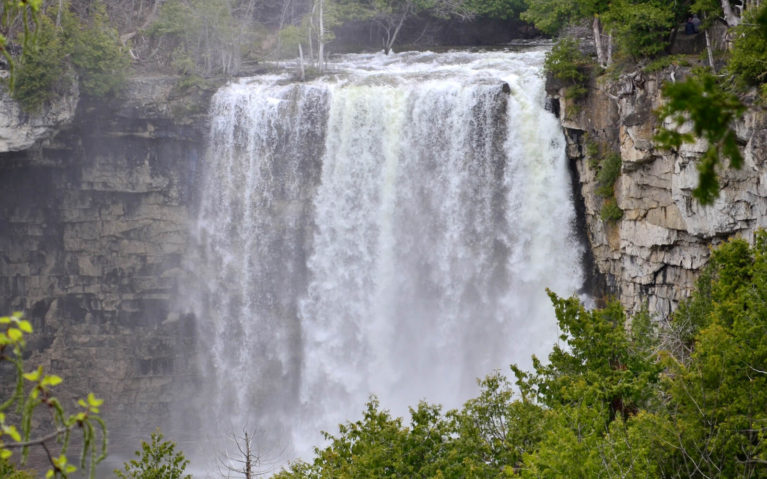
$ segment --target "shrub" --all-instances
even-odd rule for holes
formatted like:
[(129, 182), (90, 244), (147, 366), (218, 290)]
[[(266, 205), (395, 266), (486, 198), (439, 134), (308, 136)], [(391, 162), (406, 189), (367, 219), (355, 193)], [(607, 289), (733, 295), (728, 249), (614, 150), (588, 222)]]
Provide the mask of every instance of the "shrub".
[(117, 470), (113, 471), (119, 479), (191, 479), (191, 475), (184, 474), (189, 462), (181, 451), (176, 452), (174, 442), (165, 440), (159, 429), (151, 435), (151, 444), (143, 441), (140, 450), (135, 451), (136, 459), (124, 463), (124, 471)]
[(602, 220), (606, 222), (617, 221), (621, 219), (623, 215), (623, 212), (617, 204), (617, 201), (613, 198), (608, 198), (604, 202), (600, 211), (600, 216)]
[(609, 153), (600, 163), (600, 168), (597, 174), (597, 180), (599, 185), (596, 191), (598, 195), (605, 198), (613, 195), (614, 185), (621, 172), (621, 157), (616, 153)]

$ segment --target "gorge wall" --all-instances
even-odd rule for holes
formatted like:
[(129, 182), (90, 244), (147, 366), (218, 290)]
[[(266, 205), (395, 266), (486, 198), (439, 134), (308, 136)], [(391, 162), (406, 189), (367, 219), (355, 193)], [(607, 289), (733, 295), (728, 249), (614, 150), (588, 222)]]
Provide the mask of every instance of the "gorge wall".
[[(691, 194), (697, 183), (696, 161), (707, 148), (703, 142), (683, 146), (678, 153), (657, 149), (652, 140), (659, 124), (654, 112), (662, 102), (660, 88), (664, 81), (681, 81), (685, 72), (671, 68), (653, 74), (639, 70), (612, 80), (602, 77), (591, 83), (586, 98), (576, 102), (567, 98), (563, 89), (553, 81), (549, 81), (549, 93), (558, 109), (568, 143), (568, 156), (577, 172), (585, 216), (586, 229), (597, 272), (604, 279), (605, 293), (617, 296), (625, 306), (635, 311), (645, 306), (652, 313), (664, 318), (683, 299), (690, 294), (699, 271), (707, 262), (711, 247), (733, 236), (740, 236), (750, 240), (755, 230), (767, 226), (767, 118), (763, 110), (751, 109), (737, 125), (737, 134), (746, 162), (741, 170), (723, 169), (720, 176), (721, 192), (715, 203), (708, 207), (700, 206)], [(603, 221), (599, 215), (603, 200), (595, 191), (599, 187), (595, 167), (597, 146), (620, 153), (622, 161), (621, 174), (615, 186), (615, 198), (624, 215), (619, 221)]]
[(0, 163), (0, 312), (24, 311), (35, 327), (34, 342), (28, 346), (30, 364), (38, 364), (66, 379), (58, 395), (70, 410), (74, 399), (90, 391), (107, 400), (103, 413), (109, 427), (111, 444), (136, 446), (141, 438), (175, 414), (173, 391), (177, 391), (182, 378), (196, 371), (187, 353), (194, 345), (194, 329), (187, 318), (171, 313), (187, 239), (188, 220), (193, 203), (197, 163), (206, 144), (208, 91), (176, 92), (174, 78), (131, 79), (124, 99), (105, 105), (94, 105), (72, 93), (59, 104), (31, 116), (21, 112), (9, 101), (3, 102)]

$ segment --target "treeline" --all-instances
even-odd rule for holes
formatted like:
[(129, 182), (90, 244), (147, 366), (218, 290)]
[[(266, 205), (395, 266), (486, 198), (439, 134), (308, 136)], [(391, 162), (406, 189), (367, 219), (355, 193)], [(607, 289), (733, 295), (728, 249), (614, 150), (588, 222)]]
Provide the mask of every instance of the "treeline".
[(586, 22), (593, 33), (597, 66), (608, 67), (617, 59), (636, 61), (665, 54), (692, 12), (699, 14), (701, 33), (707, 37), (711, 64), (718, 53), (712, 45), (732, 45), (730, 67), (739, 74), (738, 82), (744, 85), (764, 84), (767, 44), (756, 17), (762, 9), (758, 0), (747, 0), (732, 6), (729, 0), (683, 0), (671, 2), (656, 0), (241, 0), (36, 0), (22, 1), (3, 0), (0, 28), (0, 47), (10, 71), (8, 84), (15, 97), (33, 110), (66, 89), (79, 77), (82, 94), (110, 98), (119, 90), (129, 65), (140, 70), (172, 72), (184, 76), (184, 86), (202, 85), (205, 77), (238, 75), (244, 64), (283, 58), (301, 58), (301, 68), (323, 71), (335, 29), (347, 23), (366, 26), (365, 30), (387, 53), (395, 46), (408, 22), (431, 20), (522, 19), (547, 34), (555, 35), (568, 25)]
[(767, 477), (767, 234), (759, 232), (752, 248), (740, 238), (727, 242), (714, 252), (691, 298), (680, 307), (668, 323), (652, 322), (646, 313), (628, 318), (618, 302), (590, 312), (577, 299), (562, 299), (550, 293), (562, 336), (545, 362), (535, 360), (532, 372), (512, 366), (516, 390), (500, 372), (481, 380), (481, 393), (458, 410), (443, 412), (439, 406), (422, 403), (410, 411), (409, 421), (394, 417), (372, 398), (359, 421), (342, 424), (336, 434), (326, 434), (329, 446), (317, 449), (311, 462), (298, 462), (276, 476), (281, 479), (360, 478), (664, 478), (704, 478)]

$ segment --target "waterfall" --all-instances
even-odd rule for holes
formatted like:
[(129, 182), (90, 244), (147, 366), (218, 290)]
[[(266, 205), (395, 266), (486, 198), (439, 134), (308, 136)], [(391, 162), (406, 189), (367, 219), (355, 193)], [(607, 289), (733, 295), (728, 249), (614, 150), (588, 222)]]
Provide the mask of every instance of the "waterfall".
[(401, 415), (422, 399), (455, 408), (476, 392), (476, 379), (511, 363), (529, 366), (531, 353), (544, 357), (557, 337), (555, 318), (544, 288), (569, 296), (582, 284), (581, 247), (573, 235), (575, 218), (562, 134), (557, 119), (543, 108), (542, 50), (515, 52), (414, 53), (343, 56), (332, 67), (336, 73), (302, 84), (279, 75), (242, 79), (221, 89), (213, 98), (209, 152), (203, 174), (199, 220), (194, 233), (198, 248), (189, 261), (195, 282), (184, 297), (193, 307), (199, 327), (203, 374), (202, 398), (214, 424), (237, 431), (248, 428), (289, 454), (304, 455), (321, 442), (320, 430), (334, 431), (339, 422), (356, 418), (370, 394), (377, 394), (383, 406)]

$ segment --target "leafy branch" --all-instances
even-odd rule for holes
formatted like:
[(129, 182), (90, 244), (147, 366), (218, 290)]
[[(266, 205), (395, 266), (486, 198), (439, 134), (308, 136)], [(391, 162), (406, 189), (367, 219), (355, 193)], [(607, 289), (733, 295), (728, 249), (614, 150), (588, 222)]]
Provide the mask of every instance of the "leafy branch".
[[(22, 314), (17, 312), (10, 316), (0, 317), (0, 362), (6, 361), (12, 364), (15, 372), (15, 387), (9, 398), (0, 404), (0, 460), (7, 461), (12, 457), (14, 450), (21, 449), (20, 464), (24, 464), (29, 457), (30, 448), (38, 446), (43, 449), (51, 466), (45, 478), (65, 478), (77, 469), (67, 457), (72, 432), (80, 432), (83, 442), (80, 453), (79, 467), (88, 472), (90, 478), (94, 478), (94, 467), (106, 457), (107, 441), (106, 424), (99, 415), (103, 400), (96, 398), (91, 392), (86, 398), (78, 401), (79, 411), (68, 415), (61, 403), (52, 393), (52, 388), (64, 382), (59, 376), (44, 373), (42, 366), (28, 373), (24, 373), (23, 350), (26, 344), (26, 336), (34, 332), (31, 323), (23, 318)], [(33, 437), (32, 421), (35, 411), (41, 406), (46, 406), (51, 413), (50, 424), (54, 427), (52, 432)], [(56, 457), (51, 451), (50, 443), (55, 441), (58, 449)]]
[[(693, 143), (699, 138), (705, 140), (708, 146), (697, 166), (699, 174), (699, 184), (693, 191), (693, 195), (702, 205), (710, 205), (718, 196), (720, 188), (716, 169), (721, 162), (720, 158), (727, 157), (732, 168), (738, 169), (742, 167), (743, 159), (738, 147), (736, 134), (731, 124), (744, 113), (746, 108), (737, 96), (724, 90), (714, 75), (705, 71), (698, 71), (684, 82), (676, 83), (667, 83), (662, 90), (664, 97), (669, 101), (657, 112), (663, 125), (655, 138), (659, 146), (676, 151), (684, 144)], [(692, 128), (686, 132), (682, 127), (688, 123)]]

